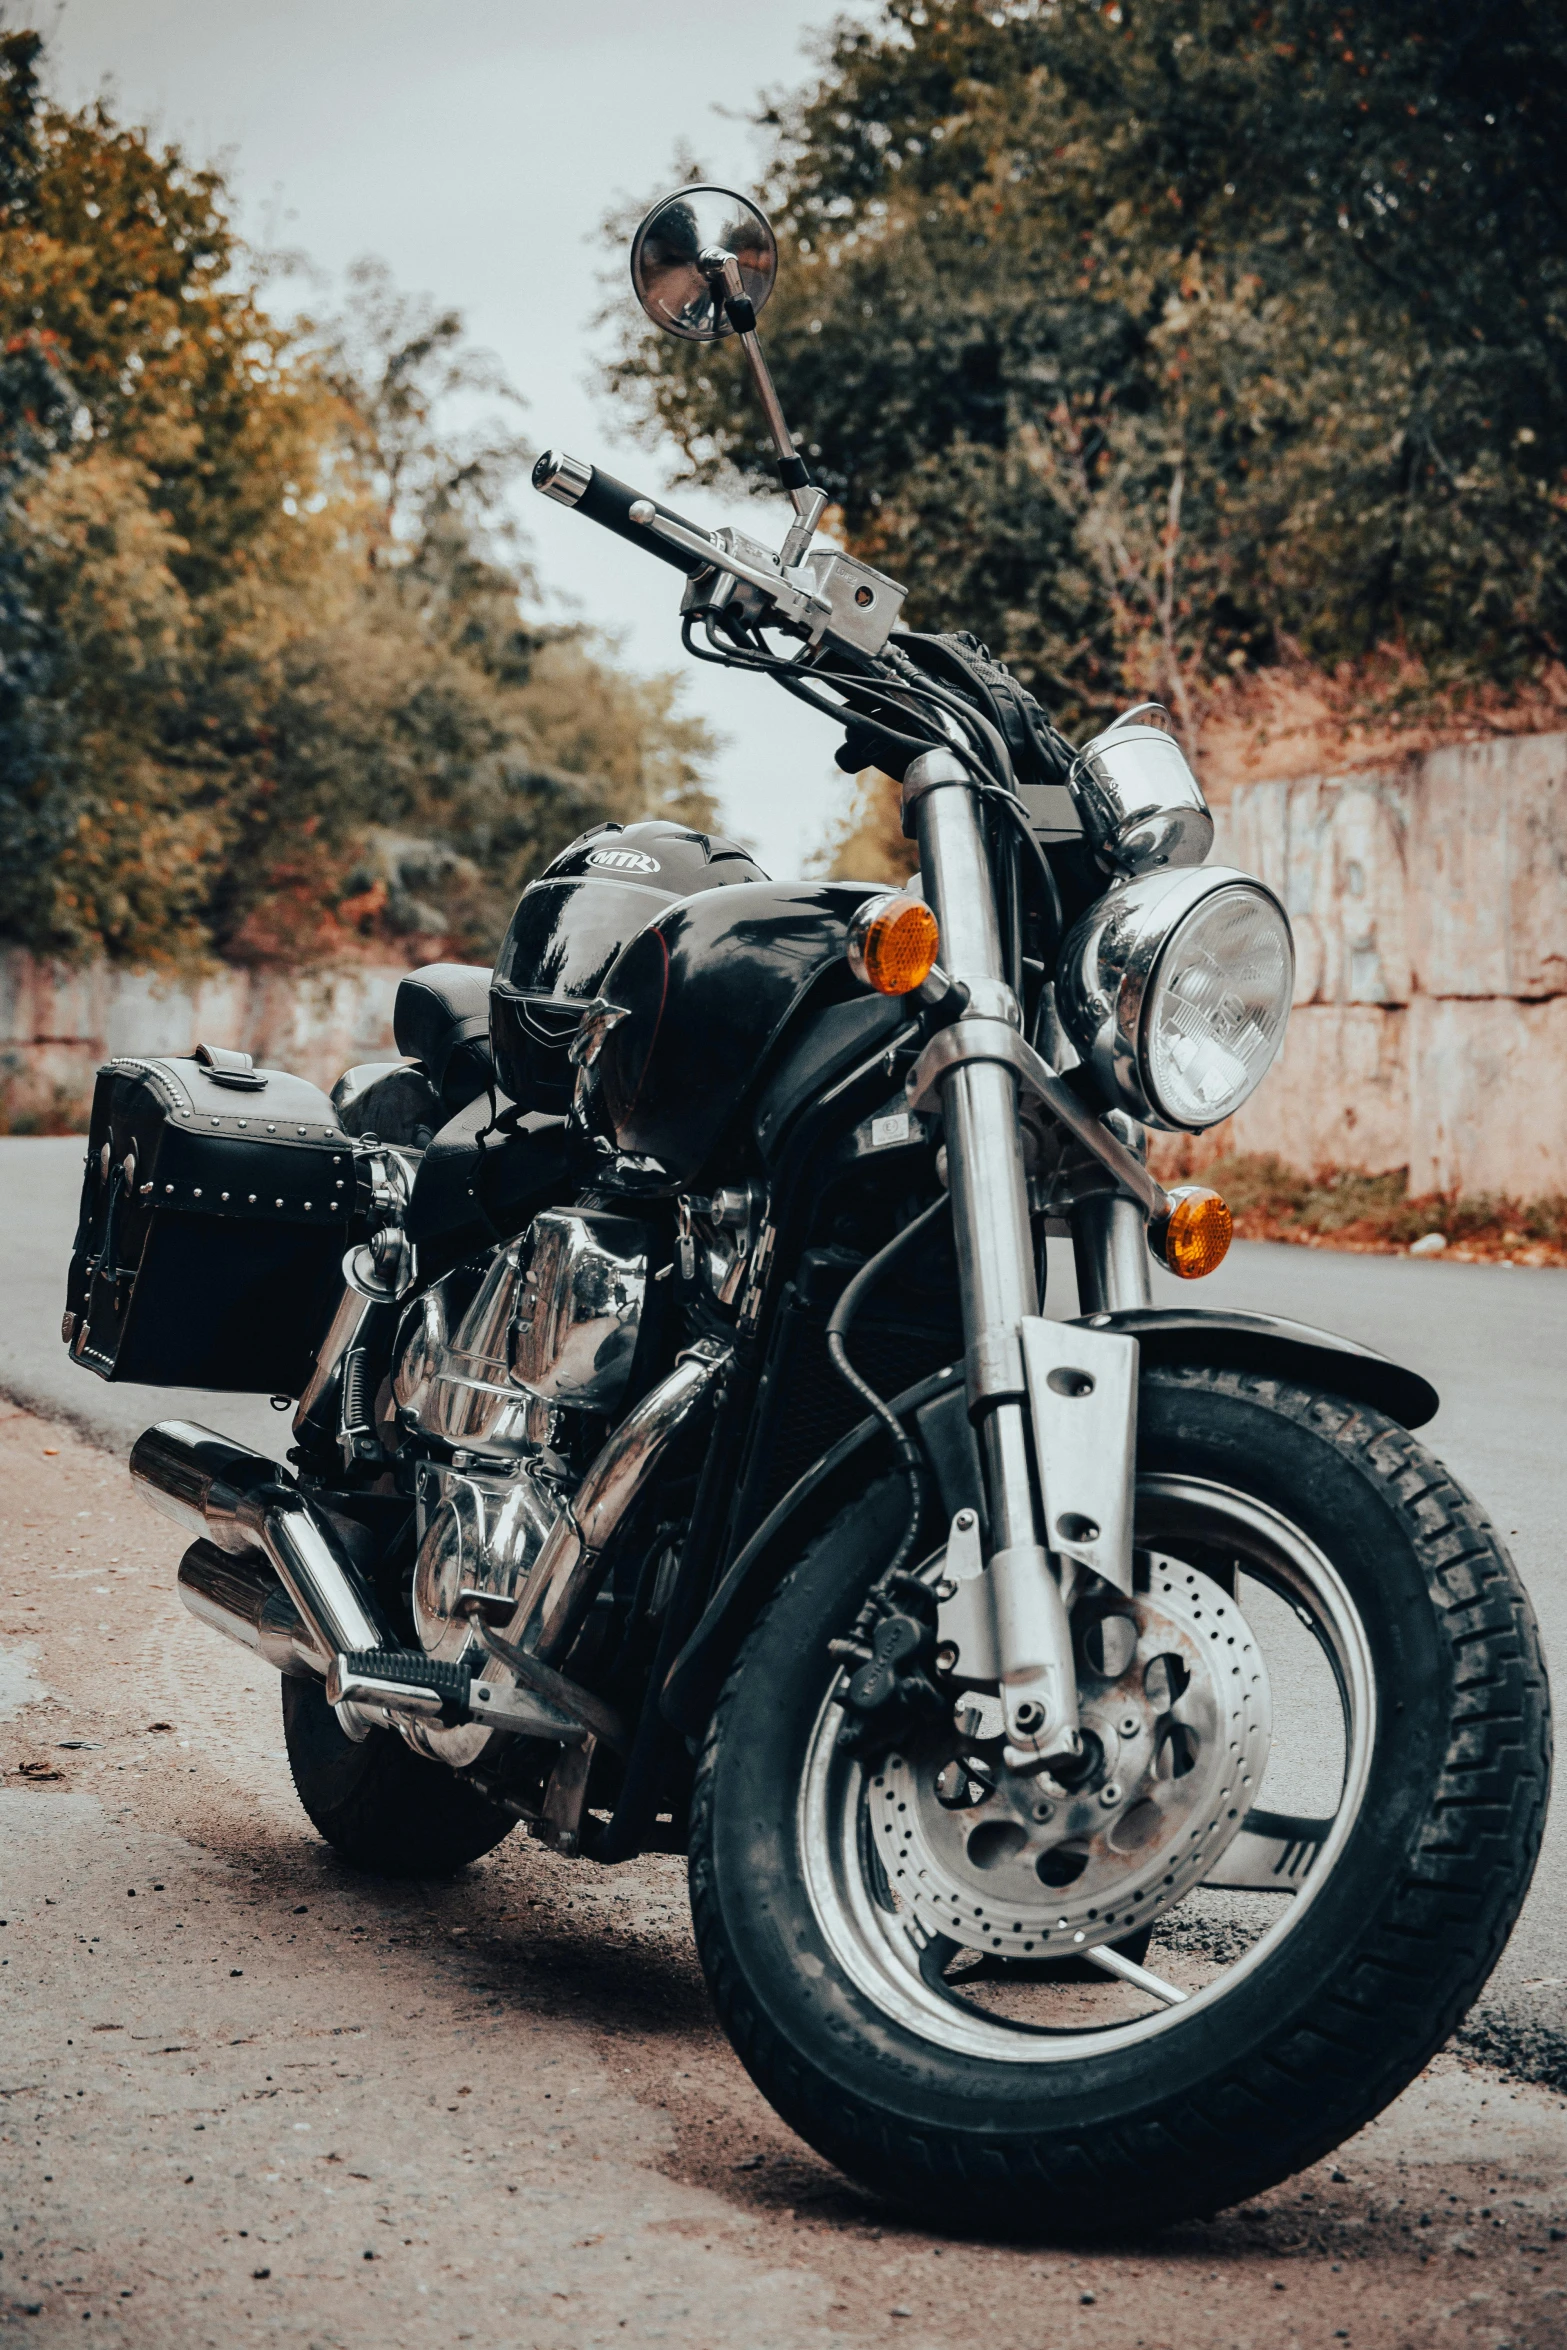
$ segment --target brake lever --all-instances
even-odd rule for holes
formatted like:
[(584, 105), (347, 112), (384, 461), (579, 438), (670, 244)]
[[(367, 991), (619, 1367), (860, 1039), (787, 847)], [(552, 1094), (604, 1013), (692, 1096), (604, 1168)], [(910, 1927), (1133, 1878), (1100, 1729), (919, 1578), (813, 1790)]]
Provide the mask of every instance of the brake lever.
[(830, 603), (788, 581), (780, 570), (770, 570), (724, 548), (715, 540), (660, 513), (651, 500), (639, 499), (629, 509), (630, 519), (685, 552), (701, 557), (707, 564), (765, 593), (784, 617), (817, 637), (833, 615)]

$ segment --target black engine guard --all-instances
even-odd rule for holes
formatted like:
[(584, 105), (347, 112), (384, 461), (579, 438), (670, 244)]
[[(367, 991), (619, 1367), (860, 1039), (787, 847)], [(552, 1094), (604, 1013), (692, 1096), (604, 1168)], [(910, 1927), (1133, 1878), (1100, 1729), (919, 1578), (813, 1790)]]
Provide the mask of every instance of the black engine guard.
[[(1095, 1328), (1120, 1330), (1139, 1338), (1142, 1362), (1218, 1365), (1294, 1378), (1380, 1410), (1411, 1430), (1427, 1424), (1439, 1407), (1438, 1393), (1421, 1375), (1353, 1341), (1288, 1319), (1250, 1312), (1179, 1307), (1134, 1309), (1087, 1318)], [(786, 1493), (736, 1556), (667, 1675), (660, 1700), (664, 1717), (688, 1739), (700, 1738), (734, 1656), (791, 1556), (863, 1486), (867, 1465), (863, 1453), (888, 1448), (881, 1424), (868, 1418), (842, 1438)], [(893, 1410), (919, 1436), (948, 1514), (978, 1497), (978, 1461), (964, 1408), (962, 1372), (953, 1366), (893, 1399)]]

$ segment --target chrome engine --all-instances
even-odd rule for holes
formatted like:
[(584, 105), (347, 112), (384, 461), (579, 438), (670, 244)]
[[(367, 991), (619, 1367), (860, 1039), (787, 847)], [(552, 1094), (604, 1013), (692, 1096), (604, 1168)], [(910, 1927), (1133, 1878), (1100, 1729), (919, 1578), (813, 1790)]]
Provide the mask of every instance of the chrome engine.
[(471, 1617), (506, 1626), (543, 1553), (578, 1547), (571, 1503), (576, 1481), (569, 1463), (570, 1415), (615, 1416), (630, 1380), (647, 1278), (647, 1232), (635, 1220), (591, 1209), (542, 1212), (519, 1238), (498, 1248), (472, 1300), (452, 1321), (457, 1275), (429, 1289), (409, 1308), (392, 1363), (392, 1399), (399, 1425), (452, 1449), (451, 1461), (425, 1463), (417, 1477), (418, 1543), (411, 1598), (419, 1639), (428, 1653), (455, 1664), (481, 1644)]

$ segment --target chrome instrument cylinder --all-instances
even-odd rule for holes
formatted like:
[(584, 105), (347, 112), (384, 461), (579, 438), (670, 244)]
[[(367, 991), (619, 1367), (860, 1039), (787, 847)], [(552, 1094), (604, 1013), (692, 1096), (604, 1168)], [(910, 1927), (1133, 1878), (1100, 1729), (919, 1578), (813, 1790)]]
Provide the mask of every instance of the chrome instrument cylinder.
[(1103, 865), (1128, 877), (1161, 868), (1200, 866), (1212, 847), (1214, 824), (1200, 787), (1176, 740), (1161, 728), (1131, 722), (1138, 714), (1134, 710), (1082, 747), (1067, 780)]

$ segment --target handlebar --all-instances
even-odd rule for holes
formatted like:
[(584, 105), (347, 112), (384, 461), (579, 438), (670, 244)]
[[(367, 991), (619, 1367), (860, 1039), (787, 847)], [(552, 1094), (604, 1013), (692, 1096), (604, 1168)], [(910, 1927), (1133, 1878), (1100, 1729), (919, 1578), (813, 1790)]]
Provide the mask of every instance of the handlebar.
[(670, 521), (705, 539), (709, 534), (674, 511), (601, 470), (559, 451), (547, 450), (538, 458), (532, 473), (532, 486), (543, 494), (580, 513), (691, 578), (707, 567), (702, 557), (672, 544), (644, 525), (631, 521), (630, 510), (634, 503), (645, 502)]

